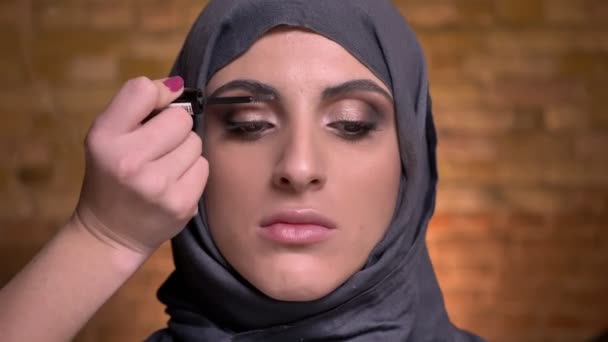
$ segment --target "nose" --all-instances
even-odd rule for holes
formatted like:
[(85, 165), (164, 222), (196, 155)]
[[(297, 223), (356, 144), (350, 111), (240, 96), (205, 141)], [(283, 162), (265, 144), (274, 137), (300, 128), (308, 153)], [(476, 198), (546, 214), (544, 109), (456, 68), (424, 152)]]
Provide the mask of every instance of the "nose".
[(275, 166), (273, 173), (273, 185), (280, 190), (298, 193), (309, 191), (319, 190), (325, 185), (327, 176), (323, 165), (322, 146), (320, 146), (319, 139), (315, 139), (310, 129), (301, 128), (297, 130), (294, 129), (287, 133), (280, 149), (279, 158)]

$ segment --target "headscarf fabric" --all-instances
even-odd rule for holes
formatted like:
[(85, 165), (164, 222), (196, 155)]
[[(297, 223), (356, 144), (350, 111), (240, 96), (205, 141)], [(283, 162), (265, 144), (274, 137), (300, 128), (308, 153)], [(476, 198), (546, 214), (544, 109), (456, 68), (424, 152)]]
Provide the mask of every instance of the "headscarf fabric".
[[(151, 342), (188, 341), (356, 341), (481, 341), (478, 337), (458, 329), (450, 322), (430, 260), (425, 241), (427, 226), (434, 210), (437, 180), (436, 151), (437, 140), (433, 120), (426, 65), (421, 47), (413, 31), (389, 0), (216, 0), (209, 3), (193, 24), (171, 72), (184, 78), (186, 86), (204, 88), (214, 73), (241, 55), (269, 30), (284, 25), (309, 30), (336, 42), (366, 66), (392, 90), (402, 168), (402, 175), (395, 213), (383, 238), (371, 252), (364, 267), (331, 293), (320, 299), (307, 302), (286, 302), (273, 299), (263, 294), (239, 275), (222, 256), (211, 236), (205, 213), (204, 197), (199, 204), (199, 213), (172, 242), (175, 270), (157, 292), (170, 317), (168, 326), (147, 338)], [(199, 128), (202, 122), (195, 121)]]

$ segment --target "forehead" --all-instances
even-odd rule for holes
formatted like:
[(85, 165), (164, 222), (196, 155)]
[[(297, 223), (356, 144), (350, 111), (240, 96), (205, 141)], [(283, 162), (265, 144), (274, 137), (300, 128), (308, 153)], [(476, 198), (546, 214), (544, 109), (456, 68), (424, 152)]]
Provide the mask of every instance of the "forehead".
[(208, 87), (211, 91), (232, 80), (242, 78), (253, 79), (280, 86), (326, 86), (332, 84), (341, 83), (356, 79), (368, 79), (373, 81), (390, 93), (385, 84), (368, 68), (339, 44), (321, 35), (304, 29), (287, 27), (279, 27), (268, 32), (259, 39), (243, 54), (218, 71), (210, 80)]

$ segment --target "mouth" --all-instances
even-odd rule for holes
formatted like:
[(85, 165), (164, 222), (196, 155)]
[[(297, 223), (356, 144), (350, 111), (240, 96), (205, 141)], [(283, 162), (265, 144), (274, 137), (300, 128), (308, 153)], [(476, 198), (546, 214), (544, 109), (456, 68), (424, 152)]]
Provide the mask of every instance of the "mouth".
[(328, 239), (332, 236), (337, 226), (334, 222), (317, 211), (312, 209), (291, 209), (277, 212), (263, 219), (260, 224), (260, 234), (263, 238), (280, 244), (291, 245), (306, 245), (319, 243)]

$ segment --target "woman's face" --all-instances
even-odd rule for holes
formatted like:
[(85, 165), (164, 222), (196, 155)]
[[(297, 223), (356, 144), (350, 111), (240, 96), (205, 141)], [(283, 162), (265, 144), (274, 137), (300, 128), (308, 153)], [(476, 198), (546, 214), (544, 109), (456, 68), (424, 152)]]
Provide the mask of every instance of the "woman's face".
[(210, 174), (205, 193), (206, 209), (212, 235), (223, 256), (246, 280), (270, 298), (287, 301), (308, 301), (321, 298), (334, 290), (363, 266), (370, 252), (383, 236), (389, 224), (395, 207), (401, 170), (392, 98), (388, 89), (375, 75), (337, 43), (311, 32), (281, 28), (272, 31), (261, 38), (244, 54), (216, 73), (208, 84), (207, 93), (214, 96), (271, 95), (275, 99), (267, 103), (210, 106), (207, 110), (203, 135), (205, 156), (209, 160)]

